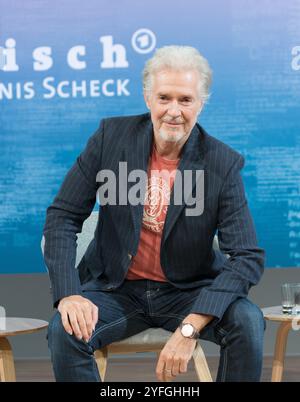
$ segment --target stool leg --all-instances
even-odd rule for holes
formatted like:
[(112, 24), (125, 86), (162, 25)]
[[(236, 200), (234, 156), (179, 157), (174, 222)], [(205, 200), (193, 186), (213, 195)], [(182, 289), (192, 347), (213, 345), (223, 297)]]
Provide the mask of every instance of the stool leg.
[(291, 322), (283, 322), (279, 327), (277, 332), (275, 349), (274, 353), (274, 357), (272, 369), (272, 377), (271, 381), (274, 382), (281, 382), (282, 378), (283, 371), (284, 365), (284, 360), (287, 340), (288, 334), (291, 328)]
[(16, 377), (14, 363), (13, 355), (11, 347), (9, 342), (7, 338), (1, 337), (0, 338), (0, 377), (2, 382), (14, 382), (16, 381)]
[(203, 351), (202, 348), (198, 342), (194, 351), (193, 356), (195, 367), (195, 368), (199, 381), (204, 382), (213, 382), (210, 371), (208, 367), (206, 359)]
[(104, 347), (104, 348), (96, 350), (94, 354), (99, 373), (100, 376), (102, 381), (104, 382), (107, 366), (107, 356), (108, 354), (107, 347)]

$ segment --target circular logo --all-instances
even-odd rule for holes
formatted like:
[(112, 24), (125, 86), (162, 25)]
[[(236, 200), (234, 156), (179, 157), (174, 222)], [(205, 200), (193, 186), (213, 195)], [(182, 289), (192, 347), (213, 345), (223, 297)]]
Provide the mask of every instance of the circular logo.
[(131, 42), (133, 48), (137, 53), (144, 54), (151, 52), (154, 48), (156, 44), (156, 39), (155, 35), (152, 31), (148, 29), (143, 28), (138, 30), (134, 33), (132, 37)]

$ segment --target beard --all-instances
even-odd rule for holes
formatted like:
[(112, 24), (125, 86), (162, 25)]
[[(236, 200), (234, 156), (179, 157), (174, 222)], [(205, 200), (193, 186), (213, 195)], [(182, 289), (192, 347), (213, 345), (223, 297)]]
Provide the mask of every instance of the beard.
[(169, 132), (168, 131), (164, 129), (160, 129), (159, 132), (160, 137), (163, 141), (170, 142), (177, 142), (181, 140), (185, 135), (185, 133), (181, 131), (177, 131)]

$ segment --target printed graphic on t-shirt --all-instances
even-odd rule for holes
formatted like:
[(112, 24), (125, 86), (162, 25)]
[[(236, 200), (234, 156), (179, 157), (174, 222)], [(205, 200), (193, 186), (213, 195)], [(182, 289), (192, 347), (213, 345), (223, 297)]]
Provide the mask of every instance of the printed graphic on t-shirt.
[(145, 200), (146, 200), (144, 208), (143, 219), (143, 225), (148, 229), (156, 233), (162, 232), (169, 202), (170, 198), (170, 185), (169, 180), (165, 180), (161, 175), (152, 174), (148, 182), (148, 186), (146, 191)]

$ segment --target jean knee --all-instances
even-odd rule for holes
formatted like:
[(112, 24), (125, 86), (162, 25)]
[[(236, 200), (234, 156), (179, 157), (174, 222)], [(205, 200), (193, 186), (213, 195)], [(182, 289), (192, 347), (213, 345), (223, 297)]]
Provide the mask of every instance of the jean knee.
[(65, 345), (71, 337), (65, 330), (62, 323), (61, 316), (59, 312), (56, 312), (56, 313), (51, 320), (48, 327), (48, 332), (47, 336), (48, 340), (48, 344), (51, 351), (54, 352)]
[(240, 299), (235, 302), (232, 308), (231, 315), (232, 313), (232, 321), (236, 327), (238, 327), (242, 335), (243, 335), (250, 340), (258, 341), (263, 339), (265, 327), (265, 320), (262, 312), (259, 307), (251, 302), (247, 299)]

